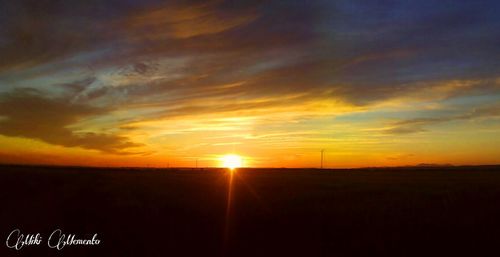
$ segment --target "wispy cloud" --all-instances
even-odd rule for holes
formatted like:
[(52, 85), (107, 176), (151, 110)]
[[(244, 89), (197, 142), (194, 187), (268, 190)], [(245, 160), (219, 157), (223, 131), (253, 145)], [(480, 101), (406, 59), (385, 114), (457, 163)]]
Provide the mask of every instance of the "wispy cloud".
[(392, 134), (408, 134), (413, 133), (422, 132), (426, 131), (426, 127), (438, 124), (450, 122), (454, 121), (469, 120), (475, 119), (496, 117), (500, 116), (500, 103), (495, 105), (487, 106), (474, 109), (466, 113), (457, 115), (449, 116), (445, 116), (430, 118), (417, 118), (398, 121), (391, 124), (389, 128), (385, 129), (384, 132)]

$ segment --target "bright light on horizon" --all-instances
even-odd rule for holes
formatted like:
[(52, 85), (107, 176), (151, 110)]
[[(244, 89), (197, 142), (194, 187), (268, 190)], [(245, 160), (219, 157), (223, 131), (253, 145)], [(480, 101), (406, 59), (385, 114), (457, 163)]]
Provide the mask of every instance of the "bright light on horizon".
[(221, 157), (221, 162), (223, 167), (233, 170), (242, 166), (243, 164), (241, 156), (234, 154), (229, 154)]

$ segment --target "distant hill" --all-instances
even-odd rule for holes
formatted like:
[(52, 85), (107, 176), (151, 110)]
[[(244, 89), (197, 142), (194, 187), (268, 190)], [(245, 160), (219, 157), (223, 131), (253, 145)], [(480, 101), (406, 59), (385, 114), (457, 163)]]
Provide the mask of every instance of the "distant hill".
[(426, 163), (421, 163), (415, 166), (418, 167), (452, 167), (455, 165), (449, 164), (442, 164)]

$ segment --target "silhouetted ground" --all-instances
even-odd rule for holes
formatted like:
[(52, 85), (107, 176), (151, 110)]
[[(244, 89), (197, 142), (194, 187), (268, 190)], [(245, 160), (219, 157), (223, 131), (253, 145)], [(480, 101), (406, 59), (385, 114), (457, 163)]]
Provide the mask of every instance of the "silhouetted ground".
[(46, 235), (58, 228), (66, 232), (83, 236), (97, 233), (102, 244), (93, 247), (69, 246), (60, 251), (49, 249), (46, 245), (27, 247), (18, 252), (1, 245), (0, 256), (290, 256), (500, 256), (500, 167), (434, 167), (344, 170), (238, 170), (234, 177), (232, 203), (226, 232), (226, 213), (228, 173), (223, 170), (186, 170), (107, 169), (12, 166), (0, 166), (0, 236), (3, 243), (12, 229), (19, 228), (25, 233), (41, 233)]

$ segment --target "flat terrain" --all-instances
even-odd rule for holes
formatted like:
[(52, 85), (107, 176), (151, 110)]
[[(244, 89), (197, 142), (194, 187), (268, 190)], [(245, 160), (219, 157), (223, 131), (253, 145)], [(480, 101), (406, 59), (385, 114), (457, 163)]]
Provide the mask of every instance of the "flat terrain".
[[(0, 256), (271, 256), (500, 256), (500, 167), (453, 167), (343, 170), (274, 170), (256, 169), (238, 170), (233, 177), (231, 204), (227, 214), (229, 174), (223, 170), (157, 169), (102, 169), (59, 167), (0, 166), (0, 233), (1, 237)], [(98, 234), (101, 244), (93, 247), (69, 246), (60, 251), (43, 246), (24, 248), (20, 251), (8, 250), (4, 243), (9, 232), (18, 227), (25, 233), (49, 233), (58, 228), (65, 232), (80, 235)]]

